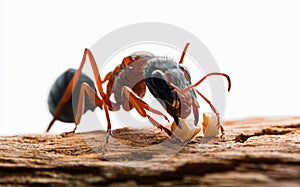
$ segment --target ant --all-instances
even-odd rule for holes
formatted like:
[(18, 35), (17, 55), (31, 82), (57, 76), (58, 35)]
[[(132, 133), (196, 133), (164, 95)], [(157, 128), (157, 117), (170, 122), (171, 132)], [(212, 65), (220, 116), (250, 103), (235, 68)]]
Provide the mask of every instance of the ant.
[[(213, 75), (224, 76), (228, 82), (228, 91), (230, 91), (231, 85), (230, 77), (224, 73), (214, 72), (206, 75), (196, 83), (192, 85), (190, 73), (187, 68), (182, 65), (189, 43), (187, 43), (178, 62), (166, 57), (155, 56), (151, 53), (147, 52), (136, 52), (124, 58), (121, 64), (117, 65), (115, 69), (106, 74), (102, 79), (93, 55), (89, 49), (85, 49), (81, 63), (77, 70), (70, 69), (60, 76), (56, 81), (51, 89), (48, 99), (49, 109), (53, 116), (53, 118), (45, 132), (48, 132), (56, 120), (67, 122), (75, 122), (75, 127), (72, 131), (63, 133), (65, 135), (75, 133), (83, 114), (88, 110), (93, 110), (97, 107), (104, 109), (107, 122), (107, 134), (105, 144), (105, 149), (112, 133), (111, 130), (112, 126), (110, 120), (109, 111), (118, 111), (122, 107), (125, 111), (129, 111), (135, 108), (138, 113), (143, 117), (147, 118), (154, 126), (166, 132), (169, 136), (178, 139), (174, 133), (151, 117), (148, 113), (152, 113), (161, 116), (169, 122), (169, 119), (161, 112), (153, 108), (142, 100), (146, 92), (146, 87), (150, 92), (173, 118), (178, 128), (181, 128), (180, 119), (185, 119), (193, 111), (194, 119), (194, 125), (198, 124), (199, 118), (197, 94), (207, 102), (217, 117), (217, 126), (221, 131), (223, 137), (225, 133), (224, 129), (220, 122), (220, 116), (216, 109), (213, 105), (196, 87), (208, 77)], [(96, 82), (96, 87), (91, 79), (81, 72), (88, 56)], [(105, 92), (102, 85), (107, 82), (106, 90)], [(115, 100), (114, 102), (109, 99), (113, 95)], [(72, 106), (72, 97), (75, 104)]]

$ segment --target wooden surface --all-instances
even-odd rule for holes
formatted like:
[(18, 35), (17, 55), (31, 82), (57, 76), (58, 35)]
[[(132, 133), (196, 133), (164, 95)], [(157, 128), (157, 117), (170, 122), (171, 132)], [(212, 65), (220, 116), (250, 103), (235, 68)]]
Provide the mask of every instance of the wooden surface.
[(101, 150), (105, 137), (105, 133), (100, 131), (77, 134), (62, 138), (58, 135), (29, 135), (0, 137), (0, 185), (18, 185), (55, 186), (59, 185), (84, 186), (194, 186), (244, 186), (299, 186), (300, 182), (300, 117), (274, 117), (272, 118), (255, 118), (224, 122), (226, 136), (225, 140), (217, 139), (205, 139), (200, 135), (186, 145), (171, 140), (163, 133), (155, 129), (130, 129), (126, 128), (113, 131), (114, 135), (110, 142), (107, 153), (103, 155)]

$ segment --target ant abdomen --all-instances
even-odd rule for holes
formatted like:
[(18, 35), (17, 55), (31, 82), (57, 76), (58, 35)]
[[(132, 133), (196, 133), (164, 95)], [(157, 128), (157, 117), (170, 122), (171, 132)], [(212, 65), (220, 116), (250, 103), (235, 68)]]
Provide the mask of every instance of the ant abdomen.
[[(67, 103), (66, 104), (64, 109), (58, 117), (57, 119), (62, 121), (65, 122), (75, 122), (75, 116), (77, 108), (78, 100), (79, 98), (80, 88), (83, 83), (87, 84), (96, 91), (96, 89), (93, 80), (91, 80), (88, 76), (83, 73), (81, 73), (80, 77), (77, 83), (74, 91), (71, 97)], [(48, 107), (50, 112), (54, 117), (55, 111), (56, 113), (56, 108), (66, 89), (69, 83), (74, 75), (76, 71), (75, 69), (68, 69), (68, 70), (58, 77), (56, 81), (54, 83), (50, 91), (48, 98)], [(93, 111), (96, 107), (90, 99), (89, 97), (85, 97), (85, 99), (84, 114), (87, 110), (91, 110)]]

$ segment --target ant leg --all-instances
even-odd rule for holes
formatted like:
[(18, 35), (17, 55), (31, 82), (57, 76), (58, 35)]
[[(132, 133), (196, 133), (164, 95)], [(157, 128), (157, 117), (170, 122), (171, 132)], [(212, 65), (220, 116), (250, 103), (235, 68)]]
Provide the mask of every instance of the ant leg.
[(125, 95), (128, 100), (144, 118), (146, 113), (145, 109), (146, 110), (148, 110), (148, 111), (160, 116), (165, 117), (163, 118), (169, 122), (170, 122), (168, 118), (161, 112), (151, 107), (145, 102), (132, 90), (129, 87), (125, 86), (124, 86), (122, 90), (123, 92), (123, 96)]
[(161, 130), (163, 130), (171, 137), (173, 137), (178, 141), (182, 142), (183, 141), (179, 138), (171, 131), (167, 128), (163, 126), (163, 125), (159, 123), (146, 113), (146, 110), (155, 114), (163, 116), (165, 119), (169, 121), (167, 117), (159, 111), (152, 108), (138, 96), (128, 87), (124, 86), (123, 89), (123, 94), (134, 107), (137, 111), (142, 117), (147, 117), (152, 124), (156, 127)]
[(146, 116), (153, 125), (157, 128), (161, 130), (164, 130), (165, 133), (172, 138), (175, 138), (175, 140), (181, 143), (183, 143), (185, 142), (178, 137), (171, 131), (170, 130), (159, 123), (150, 116), (146, 114)]
[[(85, 49), (84, 56), (88, 55), (94, 74), (94, 78), (95, 76), (96, 83), (98, 90), (99, 91), (102, 98), (105, 102), (103, 102), (103, 106), (104, 108), (107, 121), (107, 134), (105, 144), (105, 148), (108, 141), (111, 135), (111, 124), (109, 115), (108, 110), (108, 105), (111, 103), (108, 103), (108, 100), (105, 93), (104, 93), (102, 85), (103, 81), (101, 79), (99, 71), (95, 60), (94, 57), (89, 49)], [(104, 83), (111, 75), (111, 73), (109, 73), (105, 76)]]
[(182, 94), (186, 93), (187, 92), (191, 89), (194, 88), (195, 90), (210, 106), (214, 113), (216, 114), (218, 123), (217, 126), (221, 129), (222, 137), (224, 137), (225, 131), (223, 127), (220, 122), (220, 118), (219, 114), (216, 109), (208, 99), (196, 89), (195, 88), (197, 86), (203, 82), (207, 77), (214, 75), (224, 76), (227, 79), (228, 83), (228, 91), (230, 91), (231, 87), (231, 82), (230, 77), (226, 74), (224, 73), (214, 72), (206, 75), (196, 83), (192, 85), (189, 86), (183, 90), (181, 90), (175, 85), (171, 83), (170, 84), (176, 91)]
[[(49, 124), (47, 129), (46, 132), (48, 132), (51, 128), (53, 124), (60, 115), (64, 108), (66, 103), (69, 101), (75, 88), (76, 87), (72, 85), (76, 85), (77, 83), (83, 68), (86, 61), (86, 57), (88, 56), (90, 60), (90, 64), (91, 64), (95, 80), (96, 80), (96, 85), (102, 99), (106, 98), (106, 96), (103, 90), (102, 83), (109, 79), (109, 78), (111, 74), (109, 73), (106, 75), (104, 81), (101, 80), (100, 74), (95, 60), (90, 50), (86, 48), (83, 55), (80, 65), (78, 69), (75, 73), (68, 85), (64, 93), (57, 106), (56, 111), (53, 118)], [(111, 124), (108, 111), (108, 106), (107, 99), (105, 99), (106, 102), (103, 102), (103, 105), (108, 124), (107, 125), (107, 129), (108, 135), (106, 136), (110, 136), (111, 132)]]
[(217, 118), (217, 127), (220, 128), (222, 136), (221, 134), (221, 137), (224, 137), (225, 133), (224, 127), (222, 125), (220, 121), (220, 117), (219, 113), (209, 99), (206, 98), (201, 92), (196, 89), (193, 89), (208, 103), (212, 110), (215, 114)]
[(108, 72), (105, 76), (103, 80), (102, 79), (102, 83), (107, 82), (105, 81), (109, 81), (110, 77), (111, 79), (112, 73), (113, 72)]
[(65, 136), (67, 136), (66, 135), (75, 133), (76, 130), (81, 120), (82, 115), (83, 115), (85, 103), (85, 92), (87, 95), (95, 105), (102, 109), (103, 107), (103, 101), (99, 98), (97, 94), (88, 84), (84, 83), (81, 86), (80, 91), (78, 103), (78, 105), (75, 117), (75, 127), (72, 131), (63, 133), (60, 135)]
[[(72, 131), (63, 133), (62, 136), (66, 136), (66, 135), (75, 133), (76, 130), (81, 120), (82, 115), (83, 115), (85, 103), (85, 93), (86, 93), (88, 97), (92, 100), (95, 105), (102, 109), (103, 107), (104, 102), (101, 100), (97, 94), (88, 84), (84, 83), (81, 86), (77, 109), (75, 117), (75, 127)], [(105, 142), (103, 148), (103, 153), (107, 152), (107, 145), (109, 141), (109, 139), (111, 135), (111, 131), (110, 129), (107, 133)], [(108, 122), (109, 124), (109, 121)]]

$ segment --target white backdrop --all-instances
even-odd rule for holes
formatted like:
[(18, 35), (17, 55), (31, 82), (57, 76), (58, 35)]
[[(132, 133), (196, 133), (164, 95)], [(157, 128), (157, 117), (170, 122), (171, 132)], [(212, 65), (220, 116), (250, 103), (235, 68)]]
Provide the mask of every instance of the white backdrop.
[[(233, 0), (193, 1), (155, 0), (142, 2), (138, 1), (92, 1), (54, 0), (48, 1), (28, 0), (24, 1), (8, 0), (1, 0), (1, 30), (1, 45), (0, 64), (1, 72), (0, 97), (1, 101), (0, 116), (0, 135), (5, 135), (29, 133), (43, 133), (51, 119), (46, 103), (49, 90), (57, 76), (70, 67), (78, 67), (84, 48), (92, 46), (99, 38), (116, 29), (126, 25), (141, 22), (152, 21), (168, 23), (184, 28), (199, 38), (208, 48), (215, 58), (222, 72), (228, 73), (232, 79), (232, 90), (227, 97), (226, 119), (233, 119), (254, 116), (300, 115), (300, 36), (300, 0)], [(52, 132), (62, 132), (73, 127), (73, 126), (56, 123)]]

